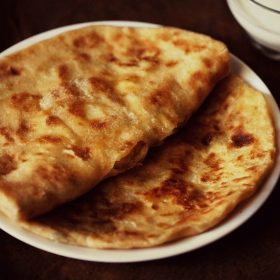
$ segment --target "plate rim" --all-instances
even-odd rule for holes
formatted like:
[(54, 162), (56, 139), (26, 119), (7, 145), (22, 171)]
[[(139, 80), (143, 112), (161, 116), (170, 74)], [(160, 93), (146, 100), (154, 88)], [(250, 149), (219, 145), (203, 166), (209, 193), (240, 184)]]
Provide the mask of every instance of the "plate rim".
[[(277, 183), (280, 170), (280, 155), (279, 151), (280, 143), (280, 112), (277, 104), (268, 88), (258, 75), (248, 66), (241, 60), (231, 53), (231, 69), (254, 87), (263, 92), (270, 108), (276, 132), (276, 137), (277, 153), (274, 166), (270, 174), (262, 184), (262, 186), (256, 194), (244, 203), (240, 209), (233, 212), (239, 212), (230, 217), (215, 227), (201, 234), (158, 246), (149, 248), (129, 249), (96, 249), (64, 244), (49, 240), (26, 230), (17, 225), (0, 214), (0, 229), (21, 241), (36, 248), (55, 254), (75, 259), (90, 261), (110, 263), (128, 263), (153, 260), (165, 258), (189, 252), (212, 243), (229, 234), (243, 224), (256, 213), (265, 202), (273, 190)], [(103, 25), (143, 27), (151, 27), (155, 28), (161, 26), (156, 24), (132, 21), (93, 21), (91, 22), (79, 23), (60, 27), (49, 30), (30, 37), (12, 46), (0, 53), (0, 57), (5, 56), (42, 40), (50, 38), (62, 32), (68, 31), (91, 25)]]

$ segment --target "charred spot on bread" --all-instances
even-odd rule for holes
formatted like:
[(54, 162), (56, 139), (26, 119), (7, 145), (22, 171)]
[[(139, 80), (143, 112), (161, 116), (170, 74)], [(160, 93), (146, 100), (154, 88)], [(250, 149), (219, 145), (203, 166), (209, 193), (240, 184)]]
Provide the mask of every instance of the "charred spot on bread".
[(14, 156), (13, 156), (9, 154), (5, 154), (0, 156), (0, 175), (7, 175), (18, 167), (17, 166)]
[(90, 154), (90, 150), (89, 147), (85, 147), (74, 145), (70, 148), (74, 151), (75, 155), (85, 161), (89, 160), (91, 158)]
[(231, 136), (232, 146), (238, 148), (240, 148), (246, 146), (251, 145), (254, 141), (255, 140), (253, 135), (249, 133), (244, 133), (239, 132), (241, 133), (237, 133)]
[(11, 105), (14, 107), (27, 112), (35, 111), (39, 109), (39, 102), (41, 98), (41, 96), (32, 94), (28, 92), (21, 92), (12, 95), (10, 101), (11, 99)]

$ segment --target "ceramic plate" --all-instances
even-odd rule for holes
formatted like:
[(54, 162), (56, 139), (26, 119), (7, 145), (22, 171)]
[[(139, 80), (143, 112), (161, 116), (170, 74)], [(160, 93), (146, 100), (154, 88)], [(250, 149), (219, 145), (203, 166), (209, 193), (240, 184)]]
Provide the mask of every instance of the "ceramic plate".
[[(144, 261), (163, 258), (185, 253), (206, 245), (226, 235), (241, 225), (255, 213), (266, 200), (276, 184), (280, 170), (280, 154), (278, 154), (275, 165), (270, 175), (255, 195), (240, 206), (222, 223), (210, 230), (201, 234), (174, 242), (151, 248), (122, 250), (108, 250), (94, 249), (58, 243), (44, 238), (20, 228), (17, 224), (9, 220), (4, 216), (0, 214), (0, 228), (9, 234), (22, 241), (28, 244), (45, 251), (64, 256), (82, 260), (105, 262), (129, 262)], [(262, 92), (266, 98), (269, 105), (274, 120), (277, 133), (277, 144), (280, 148), (280, 111), (273, 97), (267, 87), (257, 75), (246, 65), (232, 54), (231, 59), (231, 65), (232, 71), (240, 76), (255, 88)], [(2, 53), (0, 56), (10, 54), (23, 48), (42, 40), (49, 38), (62, 32), (79, 28), (89, 25), (105, 25), (124, 26), (147, 27), (155, 28), (159, 25), (138, 22), (118, 21), (103, 21), (101, 22), (92, 22), (72, 25), (59, 28), (45, 32), (27, 39), (11, 47)]]

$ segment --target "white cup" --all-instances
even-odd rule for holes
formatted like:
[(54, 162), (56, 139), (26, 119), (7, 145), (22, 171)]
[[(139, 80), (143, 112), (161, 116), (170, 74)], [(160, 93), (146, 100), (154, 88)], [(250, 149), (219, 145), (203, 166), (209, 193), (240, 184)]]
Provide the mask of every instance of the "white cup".
[(227, 0), (228, 5), (231, 11), (235, 18), (239, 23), (242, 26), (252, 39), (253, 44), (265, 54), (271, 58), (275, 59), (280, 60), (280, 0)]

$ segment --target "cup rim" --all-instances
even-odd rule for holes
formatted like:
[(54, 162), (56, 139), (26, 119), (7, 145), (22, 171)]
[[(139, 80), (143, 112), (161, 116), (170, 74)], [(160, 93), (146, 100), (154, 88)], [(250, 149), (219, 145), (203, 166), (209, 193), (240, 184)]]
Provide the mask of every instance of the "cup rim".
[[(227, 0), (228, 5), (230, 9), (230, 10), (238, 22), (241, 24), (240, 21), (245, 21), (247, 25), (249, 25), (251, 29), (255, 30), (257, 32), (263, 32), (263, 34), (266, 34), (270, 36), (275, 36), (278, 38), (280, 33), (278, 33), (272, 30), (269, 30), (262, 26), (254, 24), (243, 11), (244, 10), (240, 9), (240, 4), (238, 1), (234, 0)], [(238, 14), (236, 10), (237, 9), (239, 10)], [(251, 1), (253, 0), (248, 0)]]
[(269, 11), (280, 15), (280, 10), (272, 8), (264, 4), (260, 3), (256, 0), (248, 0), (251, 2), (256, 5)]

